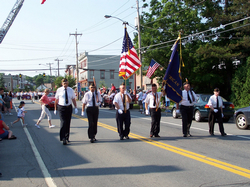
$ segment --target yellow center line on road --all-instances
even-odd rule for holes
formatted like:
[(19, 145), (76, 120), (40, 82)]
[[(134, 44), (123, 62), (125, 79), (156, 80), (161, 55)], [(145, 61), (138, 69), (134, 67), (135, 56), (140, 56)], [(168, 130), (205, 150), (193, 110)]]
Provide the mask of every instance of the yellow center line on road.
[[(247, 178), (250, 178), (250, 170), (234, 165), (221, 161), (212, 158), (199, 154), (183, 149), (164, 143), (148, 138), (132, 133), (130, 133), (130, 137), (144, 142), (155, 146), (172, 152), (201, 162), (218, 168), (228, 171)], [(108, 129), (112, 131), (117, 132), (117, 128), (103, 123), (98, 122), (98, 126)], [(71, 115), (73, 116), (84, 121), (88, 122), (88, 118), (83, 118), (77, 115), (73, 114)]]

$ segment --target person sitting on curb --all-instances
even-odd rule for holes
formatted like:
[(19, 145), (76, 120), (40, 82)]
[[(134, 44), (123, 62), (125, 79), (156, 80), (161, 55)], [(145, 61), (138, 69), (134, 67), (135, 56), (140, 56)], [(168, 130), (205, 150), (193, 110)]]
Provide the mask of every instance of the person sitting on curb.
[(16, 139), (16, 136), (13, 135), (12, 130), (11, 132), (8, 126), (7, 126), (5, 122), (1, 120), (1, 114), (0, 117), (0, 140), (5, 139)]

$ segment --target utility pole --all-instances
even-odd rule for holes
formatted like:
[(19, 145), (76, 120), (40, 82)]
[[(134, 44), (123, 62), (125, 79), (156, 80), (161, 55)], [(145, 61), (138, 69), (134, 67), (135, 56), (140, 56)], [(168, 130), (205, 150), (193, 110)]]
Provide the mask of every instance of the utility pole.
[(54, 60), (57, 61), (58, 65), (58, 78), (60, 76), (59, 73), (59, 61), (63, 61), (64, 60), (59, 60), (58, 58)]
[(75, 36), (76, 44), (76, 70), (77, 76), (76, 74), (77, 77), (76, 78), (77, 92), (77, 99), (79, 99), (79, 93), (78, 86), (79, 80), (78, 65), (78, 46), (77, 37), (78, 35), (82, 36), (82, 34), (78, 34), (76, 29), (75, 34), (69, 34), (70, 36), (73, 35)]
[[(142, 63), (141, 47), (141, 40), (140, 25), (140, 21), (139, 6), (139, 1), (137, 0), (137, 15), (138, 29), (137, 27), (138, 33), (138, 44), (139, 52), (138, 50), (139, 54), (139, 59), (141, 62)], [(143, 78), (142, 71), (142, 67), (141, 65), (140, 72), (140, 85), (141, 89), (143, 85)]]
[(52, 76), (51, 65), (54, 63), (46, 63), (46, 65), (49, 65), (50, 69), (50, 78), (51, 84), (50, 82), (51, 86), (51, 90), (52, 88)]
[(46, 65), (49, 65), (50, 69), (50, 76), (52, 76), (51, 65), (54, 63), (46, 63)]

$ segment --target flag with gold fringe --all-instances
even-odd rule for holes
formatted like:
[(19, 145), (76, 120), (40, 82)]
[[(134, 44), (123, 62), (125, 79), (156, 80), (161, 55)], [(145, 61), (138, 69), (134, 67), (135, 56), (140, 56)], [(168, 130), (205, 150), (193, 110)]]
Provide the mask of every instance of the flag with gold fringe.
[(124, 36), (122, 49), (120, 61), (119, 72), (119, 76), (122, 76), (125, 81), (127, 79), (132, 75), (141, 67), (141, 63), (138, 57), (137, 53), (135, 49), (127, 32), (126, 26), (125, 28), (125, 34)]
[(178, 51), (178, 46), (180, 39), (180, 37), (179, 36), (173, 47), (172, 48), (172, 53), (169, 62), (169, 64), (164, 77), (163, 84), (165, 84), (165, 93), (166, 93), (168, 98), (177, 103), (179, 103), (182, 99), (182, 82), (180, 65), (180, 61)]

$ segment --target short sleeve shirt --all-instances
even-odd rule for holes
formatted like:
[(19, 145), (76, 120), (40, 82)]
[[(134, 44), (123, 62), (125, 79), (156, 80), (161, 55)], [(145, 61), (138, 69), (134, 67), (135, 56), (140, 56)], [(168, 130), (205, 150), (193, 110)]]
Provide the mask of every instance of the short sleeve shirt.
[[(116, 102), (117, 103), (119, 107), (119, 109), (124, 110), (123, 101), (124, 94), (119, 93), (117, 94), (116, 94), (114, 98), (113, 102), (114, 106)], [(128, 111), (129, 107), (129, 103), (126, 99), (126, 108)], [(130, 98), (131, 99), (132, 99), (130, 95), (130, 94), (127, 93), (127, 94)], [(116, 106), (115, 108), (117, 109)]]
[(65, 93), (65, 89), (62, 85), (62, 87), (58, 88), (56, 93), (55, 98), (59, 100), (58, 103), (61, 106), (68, 106), (72, 104), (72, 99), (75, 99), (76, 97), (73, 89), (69, 87), (67, 87), (68, 103), (67, 105), (66, 102)]
[(156, 98), (156, 103), (154, 107), (154, 95), (153, 94), (155, 93), (152, 92), (148, 94), (145, 100), (145, 104), (146, 102), (148, 104), (150, 108), (156, 108), (156, 105), (160, 106), (161, 103), (160, 102), (161, 92), (157, 92), (155, 96)]

